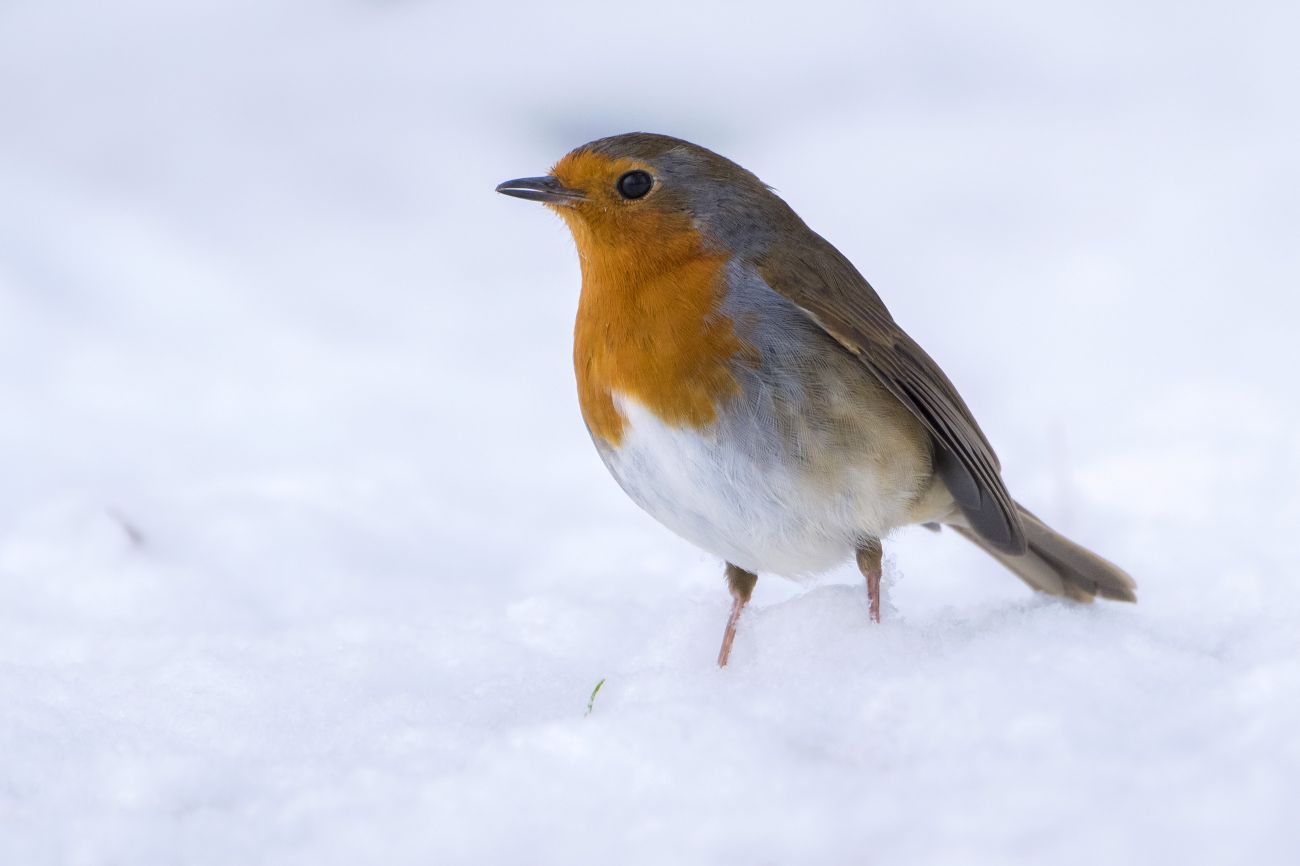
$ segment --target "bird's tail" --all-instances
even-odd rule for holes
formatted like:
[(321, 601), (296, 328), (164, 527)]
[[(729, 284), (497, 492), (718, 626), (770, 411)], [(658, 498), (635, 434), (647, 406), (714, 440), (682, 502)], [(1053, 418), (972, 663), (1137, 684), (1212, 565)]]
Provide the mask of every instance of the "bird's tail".
[(1095, 596), (1121, 601), (1136, 602), (1135, 581), (1120, 568), (1056, 532), (1017, 502), (1017, 508), (1026, 534), (1028, 550), (1022, 555), (1011, 555), (997, 550), (970, 529), (954, 525), (954, 530), (986, 551), (1034, 589), (1083, 602), (1091, 602)]

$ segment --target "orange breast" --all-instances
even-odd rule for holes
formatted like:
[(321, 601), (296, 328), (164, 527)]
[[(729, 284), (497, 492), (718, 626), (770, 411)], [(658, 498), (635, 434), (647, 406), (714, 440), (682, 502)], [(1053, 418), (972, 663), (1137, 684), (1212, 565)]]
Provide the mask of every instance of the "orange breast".
[(757, 362), (756, 351), (737, 336), (731, 320), (719, 311), (725, 292), (725, 256), (705, 251), (689, 222), (664, 215), (637, 221), (636, 232), (622, 232), (616, 244), (598, 237), (575, 219), (570, 220), (582, 261), (583, 284), (575, 328), (574, 356), (581, 410), (592, 435), (616, 447), (621, 441), (626, 421), (613, 401), (616, 393), (637, 400), (669, 426), (701, 428), (714, 423), (720, 406), (739, 391), (732, 364)]

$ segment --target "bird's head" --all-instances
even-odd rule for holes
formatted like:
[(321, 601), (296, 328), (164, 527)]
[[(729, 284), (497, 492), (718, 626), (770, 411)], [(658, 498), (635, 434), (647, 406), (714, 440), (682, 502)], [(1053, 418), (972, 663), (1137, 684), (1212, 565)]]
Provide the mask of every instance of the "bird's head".
[(630, 133), (590, 142), (570, 152), (556, 164), (548, 175), (507, 181), (495, 188), (501, 193), (544, 203), (566, 220), (585, 265), (592, 259), (636, 254), (649, 262), (686, 253), (689, 249), (727, 256), (761, 247), (792, 213), (756, 176), (731, 161), (704, 148), (676, 138), (648, 133)]

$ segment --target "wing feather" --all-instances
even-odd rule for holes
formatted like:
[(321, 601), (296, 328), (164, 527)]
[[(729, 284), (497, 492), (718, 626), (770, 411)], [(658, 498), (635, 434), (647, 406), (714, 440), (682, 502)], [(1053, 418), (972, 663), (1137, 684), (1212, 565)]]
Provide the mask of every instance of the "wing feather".
[(773, 247), (757, 264), (767, 285), (799, 307), (849, 352), (853, 353), (877, 379), (925, 425), (935, 443), (936, 471), (944, 481), (974, 531), (999, 550), (1016, 555), (1026, 550), (1025, 534), (1016, 507), (1001, 478), (998, 458), (953, 384), (934, 361), (896, 323), (873, 288), (841, 253), (819, 236), (810, 232), (797, 242)]

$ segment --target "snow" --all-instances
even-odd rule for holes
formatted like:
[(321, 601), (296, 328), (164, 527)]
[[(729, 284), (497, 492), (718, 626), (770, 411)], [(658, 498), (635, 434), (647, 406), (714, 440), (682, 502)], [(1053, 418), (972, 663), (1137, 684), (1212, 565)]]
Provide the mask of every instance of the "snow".
[[(1300, 588), (1293, 556), (1300, 515), (1300, 291), (1295, 10), (1280, 4), (1001, 4), (845, 9), (829, 3), (707, 8), (666, 0), (650, 18), (593, 2), (571, 5), (126, 0), (110, 4), (9, 2), (0, 14), (0, 864), (214, 863), (1294, 863), (1300, 856)], [(719, 566), (639, 513), (606, 475), (578, 419), (568, 353), (578, 267), (563, 225), (537, 207), (491, 193), (499, 180), (542, 172), (573, 144), (634, 127), (682, 135), (730, 155), (762, 176), (867, 273), (899, 319), (953, 376), (999, 451), (1012, 492), (1053, 524), (1122, 564), (1139, 580), (1139, 605), (1076, 607), (1037, 597), (960, 539), (911, 529), (887, 543), (885, 623), (871, 627), (859, 576), (846, 566), (810, 589), (762, 578), (725, 672), (712, 666), (729, 603)]]

